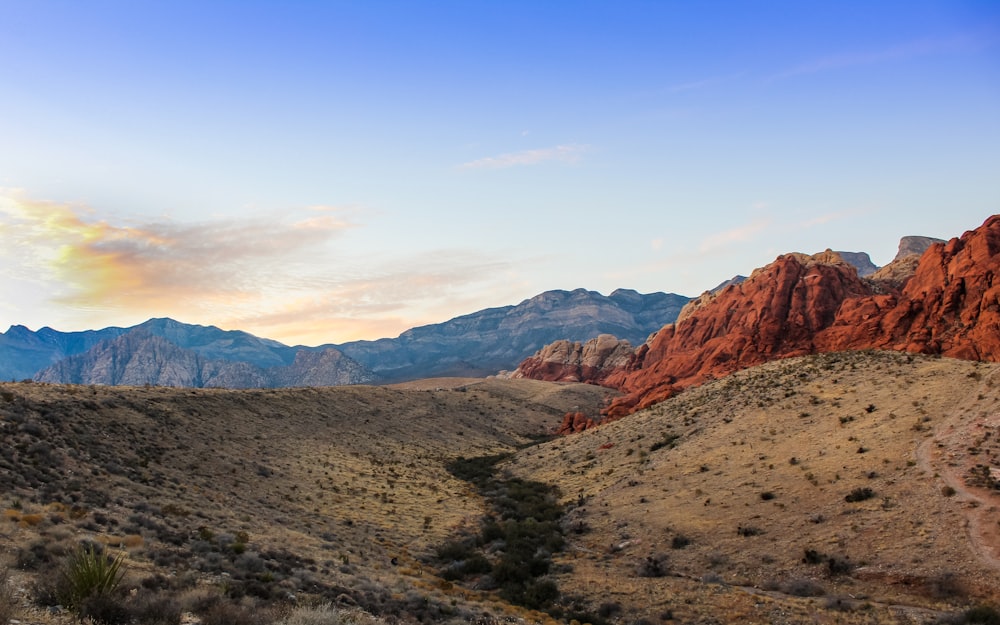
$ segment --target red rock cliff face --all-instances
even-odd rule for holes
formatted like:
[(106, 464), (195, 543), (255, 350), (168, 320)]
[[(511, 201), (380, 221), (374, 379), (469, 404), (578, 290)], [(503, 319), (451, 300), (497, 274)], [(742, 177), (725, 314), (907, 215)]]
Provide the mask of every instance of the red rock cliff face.
[(871, 296), (871, 288), (857, 276), (857, 271), (831, 251), (813, 256), (789, 254), (778, 257), (774, 263), (754, 272), (744, 283), (729, 286), (710, 301), (695, 310), (679, 324), (666, 326), (637, 351), (633, 359), (626, 367), (607, 376), (604, 383), (628, 393), (609, 407), (608, 416), (617, 417), (667, 398), (682, 388), (777, 358), (806, 354), (815, 351), (813, 340), (817, 333), (833, 324), (841, 304), (848, 299)]
[(603, 374), (602, 383), (627, 393), (609, 406), (607, 416), (616, 418), (665, 399), (681, 389), (774, 359), (820, 352), (876, 348), (940, 354), (951, 357), (1000, 361), (1000, 280), (994, 279), (1000, 272), (1000, 216), (993, 216), (977, 229), (944, 244), (933, 244), (922, 256), (914, 275), (899, 289), (865, 282), (833, 252), (810, 256), (787, 254), (755, 273), (742, 284), (730, 286), (692, 311), (679, 324), (666, 326), (635, 352), (624, 366)]
[(625, 366), (631, 357), (633, 349), (630, 343), (607, 334), (603, 334), (584, 343), (561, 340), (547, 345), (530, 357), (523, 361), (510, 377), (536, 379), (549, 381), (586, 382), (602, 384), (608, 374)]
[(980, 227), (948, 242), (933, 245), (922, 256), (915, 272), (898, 296), (875, 296), (845, 302), (834, 323), (816, 338), (816, 348), (821, 351), (870, 348), (901, 350), (975, 360), (1000, 361), (1000, 280), (995, 279), (1000, 272), (1000, 216), (992, 216)]

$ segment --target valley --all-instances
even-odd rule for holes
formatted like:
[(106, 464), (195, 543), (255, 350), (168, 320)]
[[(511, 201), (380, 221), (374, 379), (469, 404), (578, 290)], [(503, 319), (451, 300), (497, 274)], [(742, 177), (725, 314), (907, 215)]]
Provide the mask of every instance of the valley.
[[(39, 591), (80, 540), (127, 553), (125, 586), (141, 597), (167, 601), (196, 622), (212, 623), (207, 606), (226, 605), (238, 623), (294, 605), (358, 606), (386, 622), (568, 622), (571, 615), (588, 615), (592, 623), (942, 623), (978, 605), (998, 605), (997, 492), (988, 467), (1000, 465), (1000, 377), (996, 365), (892, 352), (834, 353), (775, 361), (706, 383), (626, 418), (571, 436), (546, 439), (568, 410), (595, 414), (616, 395), (594, 385), (494, 379), (437, 379), (391, 386), (248, 390), (75, 386), (26, 383), (0, 384), (0, 421), (3, 437), (0, 546), (15, 589), (15, 617), (22, 623), (69, 623), (72, 616), (39, 606)], [(447, 468), (455, 459), (510, 453), (495, 475), (552, 485), (566, 513), (560, 521), (565, 544), (543, 577), (558, 588), (558, 597), (537, 611), (510, 604), (497, 593), (486, 572), (460, 580), (445, 580), (438, 550), (449, 541), (476, 536), (491, 504), (473, 485), (454, 476)], [(503, 545), (485, 544), (486, 560), (499, 558)]]

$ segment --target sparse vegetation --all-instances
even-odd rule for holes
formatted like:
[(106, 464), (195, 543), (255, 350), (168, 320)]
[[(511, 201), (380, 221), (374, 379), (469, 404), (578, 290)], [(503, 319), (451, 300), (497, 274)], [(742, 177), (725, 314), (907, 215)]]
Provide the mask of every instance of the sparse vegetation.
[(859, 502), (874, 498), (876, 493), (869, 487), (857, 487), (845, 496), (845, 501), (852, 503), (855, 502)]
[[(112, 554), (126, 551), (130, 573), (106, 602), (88, 607), (95, 619), (142, 625), (179, 625), (182, 611), (207, 621), (276, 624), (296, 613), (322, 623), (352, 604), (387, 621), (470, 623), (544, 622), (547, 617), (510, 603), (539, 607), (561, 623), (633, 623), (667, 614), (676, 622), (700, 622), (713, 611), (722, 622), (761, 621), (875, 624), (888, 622), (887, 604), (953, 612), (962, 620), (969, 605), (992, 604), (999, 576), (969, 559), (966, 533), (950, 531), (962, 517), (986, 511), (994, 492), (991, 467), (1000, 466), (1000, 441), (975, 421), (994, 412), (998, 400), (987, 367), (972, 394), (964, 391), (969, 365), (894, 354), (832, 354), (779, 362), (714, 381), (597, 431), (523, 447), (576, 404), (541, 410), (491, 380), (497, 398), (473, 383), (463, 392), (364, 388), (247, 391), (0, 385), (0, 430), (11, 444), (1, 447), (0, 538), (17, 579), (18, 599), (56, 604), (54, 572), (82, 540)], [(890, 584), (870, 571), (904, 572), (906, 583)], [(844, 497), (867, 487), (874, 503), (858, 505)], [(462, 452), (474, 457), (462, 468), (444, 469), (449, 459)], [(965, 423), (974, 434), (966, 440), (942, 438)], [(763, 602), (742, 587), (773, 588)], [(926, 442), (933, 455), (919, 455), (915, 439)], [(910, 428), (914, 420), (926, 425), (919, 436)], [(549, 503), (570, 511), (551, 515)]]

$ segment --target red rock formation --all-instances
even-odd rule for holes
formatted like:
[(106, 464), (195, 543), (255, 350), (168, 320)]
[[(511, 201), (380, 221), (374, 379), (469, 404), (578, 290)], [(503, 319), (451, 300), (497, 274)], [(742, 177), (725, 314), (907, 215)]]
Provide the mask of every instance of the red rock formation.
[(564, 417), (562, 423), (555, 433), (559, 435), (577, 433), (596, 426), (595, 420), (588, 418), (583, 412), (567, 412)]
[(899, 296), (875, 296), (845, 303), (834, 324), (815, 338), (818, 351), (872, 348), (928, 353), (966, 359), (1000, 361), (1000, 280), (995, 279), (1000, 273), (1000, 216), (992, 216), (980, 227), (946, 243), (934, 244), (923, 254), (913, 277), (909, 279)]
[[(608, 406), (607, 417), (614, 419), (667, 398), (681, 389), (774, 359), (820, 352), (876, 348), (935, 354), (958, 358), (1000, 361), (1000, 280), (994, 280), (1000, 273), (1000, 216), (992, 216), (979, 228), (949, 242), (931, 245), (922, 256), (912, 277), (889, 280), (861, 280), (854, 269), (831, 251), (813, 256), (787, 253), (740, 284), (732, 285), (691, 307), (677, 324), (664, 327), (617, 369), (603, 371), (598, 381), (626, 393)], [(586, 420), (574, 418), (563, 422), (563, 430), (574, 431), (587, 427)]]
[(600, 384), (609, 373), (624, 366), (632, 355), (633, 349), (630, 343), (607, 334), (603, 334), (584, 343), (562, 340), (549, 344), (521, 363), (511, 377), (537, 379), (549, 381), (587, 382)]

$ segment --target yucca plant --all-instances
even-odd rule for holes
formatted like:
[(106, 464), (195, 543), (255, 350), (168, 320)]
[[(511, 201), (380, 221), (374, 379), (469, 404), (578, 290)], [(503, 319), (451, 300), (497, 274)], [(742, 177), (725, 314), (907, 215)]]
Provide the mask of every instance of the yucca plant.
[(77, 611), (88, 597), (109, 595), (117, 589), (124, 576), (124, 551), (112, 559), (99, 552), (92, 544), (80, 547), (68, 557), (62, 575), (58, 600), (67, 608)]

